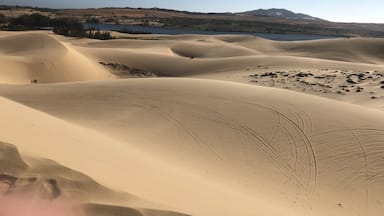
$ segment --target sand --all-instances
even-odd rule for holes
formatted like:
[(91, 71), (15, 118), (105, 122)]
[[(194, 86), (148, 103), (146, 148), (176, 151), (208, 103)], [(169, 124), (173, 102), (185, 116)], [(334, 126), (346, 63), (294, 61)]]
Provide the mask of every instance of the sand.
[(384, 43), (383, 39), (337, 39), (301, 42), (276, 42), (248, 36), (198, 36), (118, 35), (121, 39), (108, 41), (66, 38), (46, 32), (0, 33), (0, 60), (2, 67), (0, 91), (0, 212), (16, 212), (1, 206), (27, 205), (33, 196), (33, 209), (46, 209), (40, 215), (66, 212), (70, 215), (159, 215), (163, 216), (190, 215), (206, 216), (257, 215), (275, 216), (306, 215), (316, 216), (325, 215), (381, 215), (383, 211), (383, 167), (384, 116), (382, 104), (384, 74), (383, 57), (379, 49)]

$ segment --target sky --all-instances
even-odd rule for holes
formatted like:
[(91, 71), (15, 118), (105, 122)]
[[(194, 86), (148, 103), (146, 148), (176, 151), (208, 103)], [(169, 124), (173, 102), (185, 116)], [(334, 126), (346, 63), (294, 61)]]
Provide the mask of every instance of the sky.
[(155, 7), (180, 10), (184, 10), (196, 12), (240, 12), (263, 8), (263, 9), (276, 8), (282, 8), (302, 13), (332, 21), (348, 22), (379, 23), (384, 23), (384, 0), (321, 0), (317, 1), (305, 0), (0, 0), (0, 5), (23, 5), (44, 7), (57, 8), (70, 8), (125, 7), (141, 7), (148, 8)]

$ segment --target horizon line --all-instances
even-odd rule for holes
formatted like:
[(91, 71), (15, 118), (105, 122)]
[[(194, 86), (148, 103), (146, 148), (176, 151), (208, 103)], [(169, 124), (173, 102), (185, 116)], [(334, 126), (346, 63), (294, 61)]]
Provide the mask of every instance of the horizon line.
[[(274, 8), (262, 8), (254, 9), (243, 11), (192, 11), (180, 9), (171, 8), (151, 7), (142, 7), (120, 6), (115, 6), (93, 7), (47, 7), (27, 5), (21, 5), (15, 4), (17, 5), (5, 4), (0, 4), (0, 7), (19, 7), (44, 9), (61, 10), (70, 10), (93, 9), (109, 9), (107, 8), (114, 9), (138, 9), (138, 10), (142, 9), (151, 10), (149, 9), (168, 10), (178, 12), (196, 13), (205, 14), (215, 13), (216, 14), (235, 14), (242, 13), (255, 10), (268, 10), (275, 9), (286, 10), (292, 12), (296, 14), (302, 14), (317, 18), (327, 22), (341, 23), (362, 24), (384, 24), (384, 23), (380, 22), (375, 22), (369, 21), (371, 22), (345, 21), (334, 21), (320, 17), (316, 17), (306, 13), (300, 12), (298, 12), (284, 8), (272, 7)], [(272, 17), (274, 16), (270, 16), (268, 17)]]

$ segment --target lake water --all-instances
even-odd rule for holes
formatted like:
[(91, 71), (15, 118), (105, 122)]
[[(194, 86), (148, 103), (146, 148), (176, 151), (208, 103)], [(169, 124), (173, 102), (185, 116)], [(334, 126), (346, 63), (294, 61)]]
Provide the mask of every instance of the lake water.
[(227, 32), (205, 31), (194, 30), (182, 29), (176, 29), (156, 27), (138, 26), (127, 25), (107, 24), (97, 24), (85, 23), (84, 27), (88, 29), (91, 28), (99, 29), (105, 31), (119, 31), (124, 30), (136, 32), (144, 32), (153, 34), (170, 35), (190, 34), (211, 35), (227, 34), (236, 35), (252, 35), (260, 37), (267, 39), (281, 41), (289, 41), (312, 40), (332, 38), (334, 37), (329, 36), (305, 35), (279, 34), (258, 33), (248, 32)]

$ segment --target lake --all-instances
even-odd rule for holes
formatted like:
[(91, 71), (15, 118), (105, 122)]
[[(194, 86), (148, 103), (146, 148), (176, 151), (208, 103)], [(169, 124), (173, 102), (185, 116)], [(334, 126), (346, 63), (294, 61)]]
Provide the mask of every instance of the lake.
[(306, 35), (279, 34), (258, 33), (250, 32), (226, 32), (206, 31), (183, 29), (177, 29), (156, 27), (138, 26), (127, 25), (109, 24), (99, 24), (85, 23), (84, 26), (87, 29), (93, 28), (98, 29), (105, 31), (120, 31), (125, 30), (133, 32), (143, 32), (152, 34), (171, 35), (189, 34), (212, 35), (226, 34), (237, 35), (251, 35), (261, 37), (267, 39), (279, 41), (290, 41), (311, 40), (324, 39), (331, 38), (335, 38), (330, 36)]

